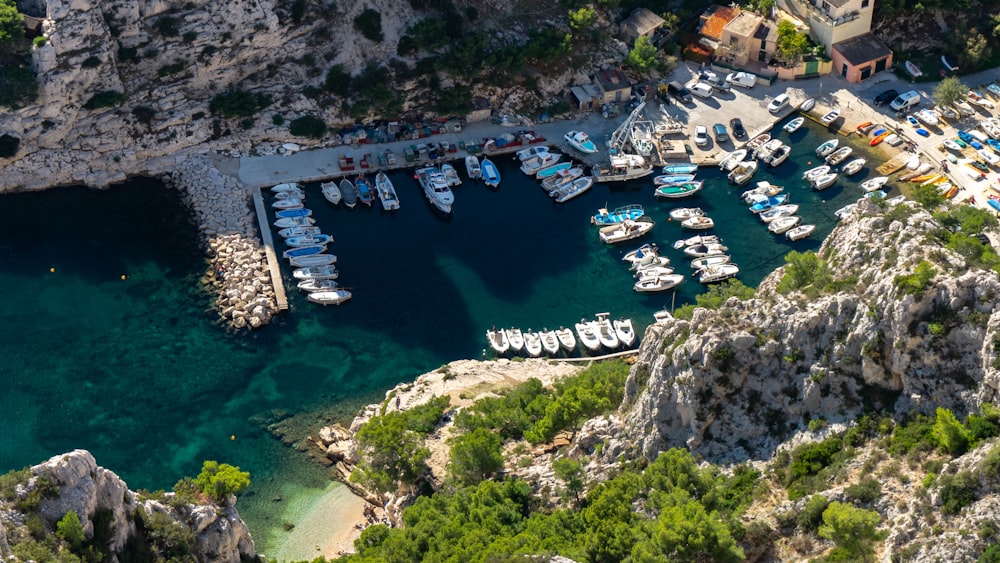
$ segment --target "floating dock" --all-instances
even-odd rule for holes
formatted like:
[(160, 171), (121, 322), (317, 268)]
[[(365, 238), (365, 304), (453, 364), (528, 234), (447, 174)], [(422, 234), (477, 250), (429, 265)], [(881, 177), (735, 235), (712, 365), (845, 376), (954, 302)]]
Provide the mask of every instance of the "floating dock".
[(259, 185), (250, 189), (259, 224), (261, 236), (265, 252), (268, 269), (275, 295), (278, 310), (285, 311), (289, 308), (279, 264), (274, 248), (272, 233)]

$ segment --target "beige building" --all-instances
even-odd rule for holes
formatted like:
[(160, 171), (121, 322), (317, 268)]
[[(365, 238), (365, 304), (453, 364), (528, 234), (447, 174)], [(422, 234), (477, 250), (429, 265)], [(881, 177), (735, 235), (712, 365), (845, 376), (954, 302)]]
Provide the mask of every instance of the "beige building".
[(723, 27), (717, 55), (725, 57), (734, 64), (742, 65), (752, 60), (766, 65), (774, 58), (777, 47), (777, 27), (774, 22), (764, 17), (748, 11), (741, 11)]
[(798, 12), (804, 12), (808, 14), (808, 24), (817, 43), (824, 46), (828, 54), (832, 54), (834, 44), (839, 43), (870, 32), (874, 5), (874, 0), (787, 0), (796, 6)]
[(665, 22), (665, 20), (648, 9), (640, 7), (636, 9), (624, 20), (620, 23), (620, 31), (627, 44), (632, 45), (637, 37), (644, 36), (651, 39), (653, 35)]

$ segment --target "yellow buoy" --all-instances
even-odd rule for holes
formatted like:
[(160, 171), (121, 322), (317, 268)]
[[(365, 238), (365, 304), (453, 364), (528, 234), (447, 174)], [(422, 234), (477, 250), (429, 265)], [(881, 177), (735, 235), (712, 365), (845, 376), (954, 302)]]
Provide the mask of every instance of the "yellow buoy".
[(231, 441), (235, 441), (235, 435), (231, 435), (230, 437)]
[(50, 273), (54, 273), (55, 272), (55, 268), (53, 267), (50, 268)]
[(123, 274), (122, 276), (121, 274), (121, 280), (124, 281), (127, 279), (127, 276)]

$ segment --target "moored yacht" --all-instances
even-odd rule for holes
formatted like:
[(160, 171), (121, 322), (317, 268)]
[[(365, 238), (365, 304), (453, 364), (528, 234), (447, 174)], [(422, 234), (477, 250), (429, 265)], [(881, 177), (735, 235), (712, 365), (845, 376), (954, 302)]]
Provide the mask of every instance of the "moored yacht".
[(417, 179), (429, 201), (439, 210), (444, 213), (451, 213), (454, 200), (454, 196), (443, 173), (436, 167), (429, 167), (421, 168), (416, 171)]

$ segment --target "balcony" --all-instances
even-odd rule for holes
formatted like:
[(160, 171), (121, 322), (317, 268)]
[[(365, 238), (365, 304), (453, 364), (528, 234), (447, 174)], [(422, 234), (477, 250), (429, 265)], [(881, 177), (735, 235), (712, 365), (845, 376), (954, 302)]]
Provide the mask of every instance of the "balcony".
[(814, 17), (824, 24), (833, 27), (843, 25), (860, 18), (861, 16), (860, 12), (856, 10), (838, 18), (833, 18), (829, 15), (811, 3), (803, 0), (787, 0), (787, 2), (797, 13), (807, 13), (810, 17)]

